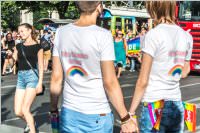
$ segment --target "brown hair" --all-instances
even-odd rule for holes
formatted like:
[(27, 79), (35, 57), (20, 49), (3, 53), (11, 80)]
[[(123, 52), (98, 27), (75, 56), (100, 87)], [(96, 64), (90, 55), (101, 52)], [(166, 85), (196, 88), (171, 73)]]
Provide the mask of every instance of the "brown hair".
[(80, 1), (76, 2), (77, 5), (80, 12), (80, 13), (91, 14), (95, 11), (97, 6), (102, 2), (99, 1)]
[(147, 1), (146, 3), (146, 7), (148, 12), (150, 15), (154, 20), (154, 24), (157, 25), (161, 23), (162, 22), (162, 18), (164, 18), (164, 21), (170, 23), (175, 23), (176, 19), (175, 17), (176, 1)]
[(27, 23), (24, 23), (22, 24), (17, 27), (23, 26), (28, 29), (31, 29), (31, 36), (34, 41), (38, 43), (37, 38), (37, 32), (36, 32), (34, 27), (31, 25)]

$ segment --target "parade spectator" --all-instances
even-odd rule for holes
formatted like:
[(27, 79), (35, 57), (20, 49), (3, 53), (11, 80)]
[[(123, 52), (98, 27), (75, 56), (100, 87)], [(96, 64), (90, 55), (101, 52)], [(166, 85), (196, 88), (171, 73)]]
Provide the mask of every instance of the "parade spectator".
[(97, 1), (79, 1), (77, 3), (81, 14), (79, 19), (75, 23), (69, 24), (58, 29), (55, 37), (55, 41), (53, 53), (53, 66), (50, 89), (51, 95), (51, 112), (57, 112), (58, 108), (57, 106), (59, 97), (62, 90), (62, 81), (64, 77), (63, 99), (60, 118), (60, 132), (62, 133), (66, 132), (71, 133), (113, 133), (113, 115), (110, 108), (108, 100), (105, 92), (107, 92), (109, 98), (114, 107), (118, 112), (122, 122), (121, 126), (122, 128), (122, 132), (135, 132), (135, 124), (126, 110), (123, 99), (123, 96), (117, 79), (115, 73), (113, 61), (115, 58), (112, 34), (105, 29), (96, 26), (96, 19), (102, 12), (103, 8), (101, 2)]
[[(47, 50), (44, 50), (44, 71), (47, 72), (48, 72), (48, 67), (49, 61), (51, 58), (51, 48)], [(51, 46), (52, 45), (51, 38), (51, 33), (46, 30), (44, 30), (44, 34), (42, 38), (46, 39), (48, 42), (48, 44), (49, 42)]]
[[(133, 72), (135, 71), (135, 62), (137, 61), (135, 61), (137, 57), (136, 56), (136, 55), (132, 53), (128, 53), (128, 59), (130, 63), (130, 70), (128, 71)], [(131, 30), (126, 34), (128, 35), (127, 40), (128, 43), (129, 41), (135, 39), (135, 36)]]
[(5, 60), (6, 54), (6, 50), (3, 49), (3, 47), (5, 40), (6, 40), (3, 32), (1, 32), (1, 70), (2, 72), (4, 62)]
[[(4, 62), (2, 74), (3, 77), (6, 73), (6, 70), (9, 65), (10, 67), (10, 72), (12, 72), (12, 70), (11, 66), (15, 64), (14, 63), (12, 56), (14, 50), (15, 44), (15, 42), (12, 37), (12, 33), (7, 33), (6, 38), (2, 43), (3, 43), (2, 46), (3, 44), (3, 48), (6, 52), (5, 60)], [(15, 75), (15, 70), (14, 73)]]
[[(34, 119), (30, 111), (31, 106), (37, 94), (42, 92), (43, 69), (43, 50), (41, 49), (41, 45), (38, 44), (33, 26), (29, 25), (31, 24), (23, 23), (25, 24), (22, 24), (18, 27), (19, 33), (22, 38), (24, 41), (23, 43), (17, 44), (13, 55), (13, 58), (18, 61), (18, 75), (16, 89), (14, 101), (14, 110), (16, 115), (26, 121), (27, 125), (24, 129), (24, 133), (36, 133), (35, 124)], [(24, 55), (23, 53), (24, 50)]]
[(128, 52), (128, 49), (126, 39), (123, 38), (123, 34), (121, 30), (118, 30), (117, 35), (116, 33), (116, 38), (114, 40), (115, 57), (115, 65), (117, 73), (117, 78), (120, 78), (122, 70), (122, 69), (126, 67), (126, 56)]
[[(190, 65), (189, 61), (191, 57), (192, 51), (192, 47), (193, 43), (191, 35), (175, 24), (175, 15), (176, 1), (147, 1), (146, 4), (147, 10), (151, 17), (154, 21), (155, 27), (148, 32), (145, 36), (144, 43), (142, 50), (143, 53), (141, 70), (137, 81), (135, 90), (130, 110), (131, 113), (134, 114), (141, 100), (142, 102), (141, 116), (139, 121), (140, 127), (140, 133), (182, 133), (184, 130), (184, 109), (181, 98), (180, 84), (179, 82), (182, 77), (186, 77), (190, 70)], [(156, 112), (147, 107), (152, 104), (156, 105), (155, 104), (156, 102), (161, 105), (160, 110), (157, 114), (162, 113), (161, 118), (160, 127), (158, 131), (152, 126), (151, 120), (155, 118), (154, 116)], [(149, 112), (153, 113), (151, 118)], [(162, 106), (164, 102), (164, 108)]]
[(14, 42), (17, 38), (18, 32), (16, 31), (18, 30), (13, 30), (12, 35)]

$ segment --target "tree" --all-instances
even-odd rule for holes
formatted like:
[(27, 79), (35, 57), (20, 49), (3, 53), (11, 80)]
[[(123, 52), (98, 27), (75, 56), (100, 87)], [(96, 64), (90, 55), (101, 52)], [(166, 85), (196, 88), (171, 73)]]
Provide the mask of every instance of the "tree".
[(16, 29), (20, 22), (20, 9), (16, 6), (14, 1), (2, 1), (1, 4), (1, 25), (3, 29), (10, 28), (12, 29), (10, 30), (12, 30)]
[(16, 1), (16, 5), (20, 7), (21, 10), (25, 9), (29, 9), (27, 10), (32, 12), (44, 10), (44, 9), (49, 11), (52, 12), (53, 10), (57, 10), (60, 18), (63, 19), (67, 18), (66, 17), (65, 14), (68, 8), (70, 1)]

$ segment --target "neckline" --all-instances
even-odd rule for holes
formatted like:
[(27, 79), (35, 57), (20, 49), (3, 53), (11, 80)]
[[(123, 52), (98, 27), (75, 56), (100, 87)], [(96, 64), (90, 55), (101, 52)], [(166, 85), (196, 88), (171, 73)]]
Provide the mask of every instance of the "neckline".
[(87, 28), (92, 27), (97, 25), (94, 24), (86, 26), (79, 26), (74, 23), (71, 23), (71, 25), (77, 28)]
[(21, 44), (26, 47), (33, 46), (37, 45), (37, 42), (36, 44), (28, 45), (24, 45), (24, 43)]

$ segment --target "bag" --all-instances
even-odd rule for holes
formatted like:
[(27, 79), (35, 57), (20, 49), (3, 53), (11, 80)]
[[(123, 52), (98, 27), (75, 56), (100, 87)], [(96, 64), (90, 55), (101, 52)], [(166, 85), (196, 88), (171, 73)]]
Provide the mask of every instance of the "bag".
[(50, 50), (51, 48), (51, 43), (47, 41), (44, 37), (44, 35), (40, 40), (40, 44), (42, 47), (44, 51)]
[[(27, 63), (35, 74), (36, 74), (36, 75), (39, 79), (39, 76), (30, 63), (27, 59), (25, 53), (23, 49), (23, 44), (21, 44), (21, 48), (22, 54), (25, 59)], [(38, 96), (44, 95), (45, 87), (44, 83), (43, 85), (42, 83), (42, 92), (35, 95)]]

